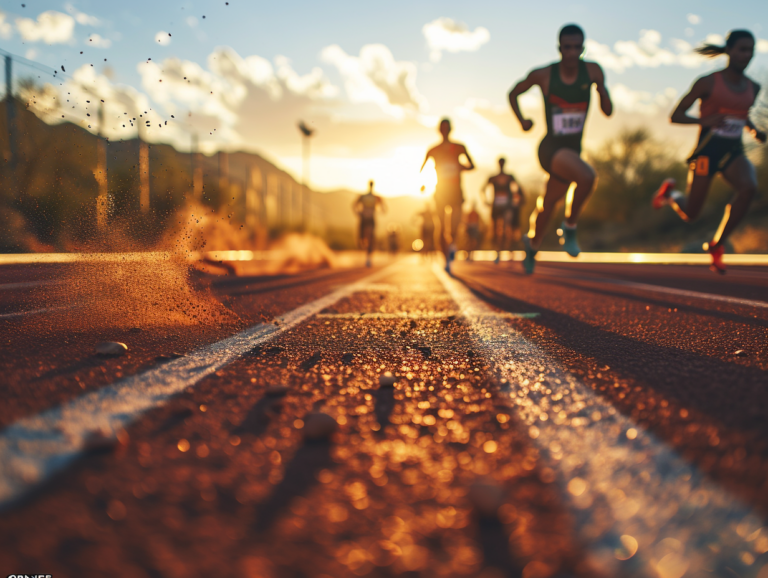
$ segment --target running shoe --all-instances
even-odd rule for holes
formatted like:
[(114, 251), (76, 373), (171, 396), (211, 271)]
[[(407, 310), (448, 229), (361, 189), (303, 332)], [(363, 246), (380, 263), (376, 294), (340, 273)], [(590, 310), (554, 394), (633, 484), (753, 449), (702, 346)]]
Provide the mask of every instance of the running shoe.
[(709, 266), (712, 271), (722, 275), (726, 274), (726, 268), (723, 262), (723, 257), (725, 250), (723, 245), (716, 245), (713, 247), (708, 245), (707, 249), (712, 258), (712, 264)]
[(581, 253), (576, 238), (576, 226), (570, 226), (564, 221), (563, 221), (559, 230), (558, 228), (558, 233), (562, 238), (561, 242), (565, 251), (572, 257), (576, 257)]
[(661, 209), (665, 205), (669, 204), (671, 193), (676, 188), (676, 181), (672, 178), (666, 178), (654, 196), (652, 203), (653, 208), (657, 210)]
[(523, 242), (525, 250), (525, 257), (523, 261), (523, 267), (526, 274), (531, 274), (534, 272), (535, 264), (535, 256), (537, 251), (532, 248), (530, 243), (530, 239), (527, 235), (523, 237)]
[(452, 263), (455, 259), (456, 249), (455, 245), (451, 244), (448, 249), (446, 257), (446, 264), (445, 269), (448, 274), (451, 274), (451, 267)]
[(366, 259), (366, 267), (369, 268), (373, 265), (372, 264), (371, 258), (369, 255)]
[(497, 252), (496, 258), (494, 262), (497, 266), (498, 265), (500, 264), (500, 251), (497, 251)]

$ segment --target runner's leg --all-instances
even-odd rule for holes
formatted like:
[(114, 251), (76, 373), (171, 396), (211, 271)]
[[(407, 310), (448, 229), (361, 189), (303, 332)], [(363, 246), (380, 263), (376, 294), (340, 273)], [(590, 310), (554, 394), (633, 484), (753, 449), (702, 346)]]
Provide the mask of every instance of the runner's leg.
[(723, 173), (725, 180), (735, 188), (735, 195), (731, 202), (726, 208), (722, 221), (709, 247), (722, 244), (733, 231), (745, 215), (754, 197), (757, 193), (757, 181), (755, 168), (745, 156), (741, 155), (728, 166)]
[(538, 250), (550, 219), (552, 212), (561, 199), (565, 196), (571, 184), (551, 175), (544, 194), (538, 198), (536, 204), (536, 208), (531, 216), (530, 223), (530, 230), (528, 234), (530, 238), (530, 245), (534, 250)]
[(570, 206), (566, 206), (566, 223), (571, 226), (575, 226), (582, 209), (593, 189), (596, 181), (596, 175), (591, 166), (584, 162), (576, 151), (569, 149), (560, 149), (554, 155), (551, 165), (551, 172), (565, 180), (575, 182), (576, 186)]
[[(688, 179), (687, 194), (684, 195), (674, 192), (669, 196), (669, 203), (682, 220), (688, 222), (696, 219), (699, 215), (702, 209), (708, 193), (714, 175), (710, 175), (696, 174), (695, 165), (692, 164), (688, 174)], [(730, 165), (736, 164), (736, 161)]]

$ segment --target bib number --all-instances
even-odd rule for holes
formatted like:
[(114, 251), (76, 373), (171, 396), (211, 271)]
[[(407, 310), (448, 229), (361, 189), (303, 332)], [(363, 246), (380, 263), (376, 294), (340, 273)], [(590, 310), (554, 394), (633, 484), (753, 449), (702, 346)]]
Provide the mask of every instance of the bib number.
[(504, 206), (508, 204), (508, 199), (507, 195), (497, 195), (494, 199), (494, 206)]
[(713, 129), (713, 134), (723, 138), (735, 139), (740, 138), (746, 125), (746, 119), (735, 117), (729, 117), (731, 116), (725, 118), (722, 125)]
[(566, 135), (577, 134), (583, 132), (586, 116), (586, 112), (580, 111), (576, 111), (572, 112), (558, 112), (553, 114), (554, 135)]

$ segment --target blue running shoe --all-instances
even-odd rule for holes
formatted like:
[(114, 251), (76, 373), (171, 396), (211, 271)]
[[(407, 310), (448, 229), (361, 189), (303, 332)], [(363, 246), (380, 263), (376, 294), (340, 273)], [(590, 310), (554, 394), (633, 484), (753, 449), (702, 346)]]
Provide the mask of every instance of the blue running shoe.
[(581, 253), (576, 238), (576, 226), (569, 226), (564, 220), (558, 232), (561, 237), (561, 243), (565, 251), (572, 257), (576, 257)]
[(525, 250), (526, 255), (523, 261), (523, 267), (526, 274), (532, 274), (534, 271), (536, 250), (532, 249), (530, 242), (530, 239), (527, 235), (523, 237), (523, 242)]

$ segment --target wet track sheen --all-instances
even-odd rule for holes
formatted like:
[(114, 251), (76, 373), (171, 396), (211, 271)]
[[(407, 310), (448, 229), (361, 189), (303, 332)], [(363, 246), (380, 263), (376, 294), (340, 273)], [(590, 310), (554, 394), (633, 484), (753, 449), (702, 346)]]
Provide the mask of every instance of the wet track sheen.
[[(560, 576), (728, 576), (768, 578), (768, 307), (768, 271), (737, 267), (725, 278), (713, 277), (702, 267), (541, 264), (535, 277), (522, 276), (518, 265), (457, 263), (453, 279), (424, 261), (404, 259), (386, 268), (329, 270), (286, 276), (195, 280), (196, 292), (209, 295), (195, 307), (221, 310), (211, 321), (75, 323), (77, 308), (2, 319), (0, 448), (0, 571), (75, 576), (225, 576), (281, 577), (411, 576), (551, 577)], [(54, 282), (67, 274), (16, 267), (0, 271), (2, 314), (70, 304), (71, 294)], [(318, 410), (335, 417), (339, 429), (328, 438), (306, 439)], [(106, 339), (127, 342), (128, 356), (106, 360), (92, 356), (94, 343)], [(398, 377), (393, 389), (379, 383), (385, 371)], [(208, 347), (237, 333), (242, 340)], [(95, 443), (88, 428), (103, 431)]]

